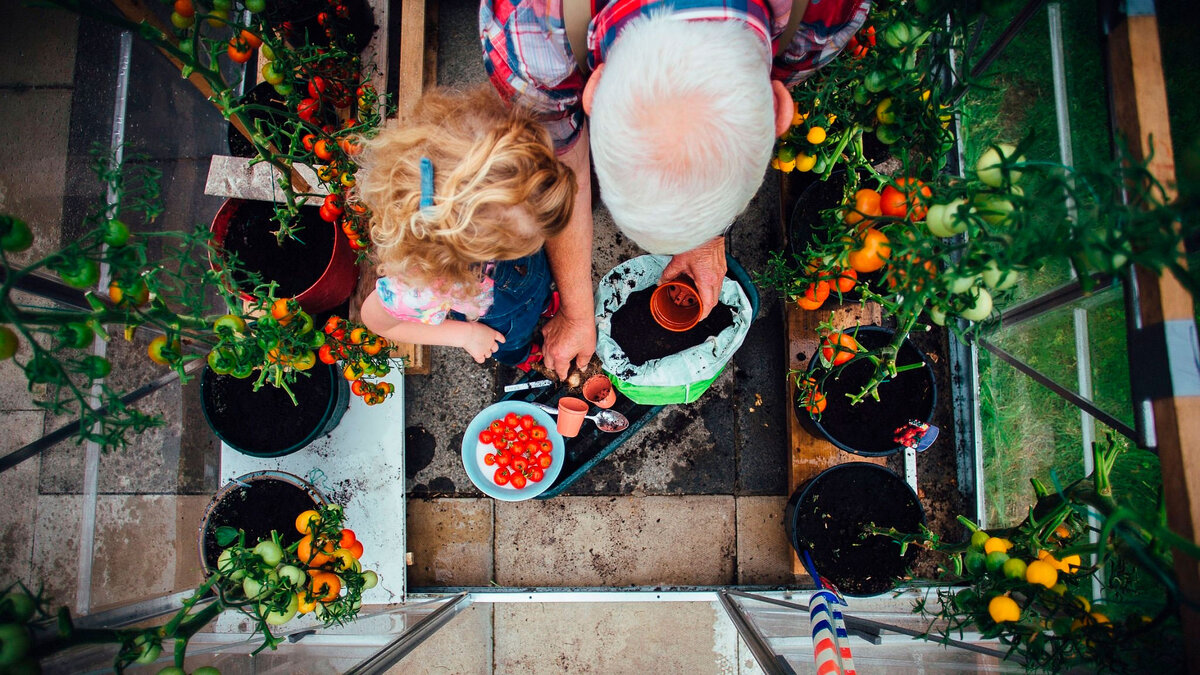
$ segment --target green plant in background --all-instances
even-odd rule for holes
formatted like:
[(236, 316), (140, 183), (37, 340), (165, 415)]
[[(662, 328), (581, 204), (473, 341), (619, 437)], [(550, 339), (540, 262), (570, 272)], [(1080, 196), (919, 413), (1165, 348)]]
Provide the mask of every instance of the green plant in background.
[[(182, 383), (190, 380), (189, 363), (204, 358), (215, 372), (242, 378), (256, 377), (255, 389), (266, 383), (286, 390), (319, 360), (331, 364), (338, 360), (325, 347), (331, 331), (316, 330), (311, 317), (293, 299), (276, 297), (274, 283), (264, 284), (252, 273), (240, 271), (236, 259), (222, 255), (211, 246), (207, 227), (184, 233), (144, 231), (161, 213), (158, 171), (133, 159), (117, 165), (105, 151), (93, 151), (92, 167), (115, 199), (94, 209), (85, 219), (86, 232), (57, 251), (23, 265), (14, 264), (11, 256), (31, 248), (34, 237), (27, 224), (12, 216), (0, 216), (0, 267), (5, 275), (0, 290), (0, 360), (11, 359), (23, 370), (36, 404), (55, 415), (79, 415), (79, 440), (93, 440), (105, 448), (123, 446), (131, 436), (163, 422), (123, 403), (123, 394), (108, 383), (112, 365), (108, 359), (90, 352), (94, 339), (108, 340), (112, 331), (131, 341), (138, 331), (156, 333), (146, 349), (148, 359), (177, 371)], [(391, 384), (376, 382), (392, 369), (386, 342), (360, 326), (337, 319), (344, 330), (359, 341), (337, 353), (355, 366), (354, 379), (376, 404), (392, 393)], [(81, 290), (87, 307), (34, 306), (22, 300), (18, 289), (33, 276), (54, 273), (64, 284)], [(255, 286), (248, 302), (235, 290), (234, 273), (248, 277)], [(105, 294), (95, 291), (103, 264), (112, 279)], [(221, 300), (223, 314), (214, 314), (209, 306), (214, 295)], [(209, 260), (223, 261), (214, 268)]]
[[(1035, 504), (1016, 527), (985, 531), (964, 517), (958, 519), (974, 533), (968, 542), (950, 545), (928, 530), (916, 534), (884, 531), (904, 546), (919, 545), (946, 556), (942, 578), (956, 587), (938, 591), (937, 602), (919, 602), (915, 611), (932, 620), (929, 634), (948, 641), (974, 626), (985, 639), (998, 639), (1008, 647), (1008, 657), (1018, 659), (1030, 670), (1060, 672), (1078, 666), (1121, 672), (1170, 672), (1180, 670), (1180, 633), (1177, 612), (1182, 603), (1194, 608), (1198, 599), (1183, 596), (1172, 568), (1172, 553), (1200, 559), (1200, 547), (1168, 530), (1157, 492), (1124, 479), (1114, 469), (1129, 450), (1109, 440), (1094, 445), (1095, 470), (1090, 476), (1055, 490), (1034, 479)], [(1093, 584), (1100, 589), (1093, 597)]]
[[(342, 208), (355, 201), (352, 195), (357, 167), (353, 159), (360, 149), (359, 138), (372, 136), (381, 125), (387, 104), (375, 91), (355, 49), (366, 40), (353, 34), (347, 4), (331, 1), (317, 14), (323, 35), (302, 34), (281, 15), (296, 2), (269, 6), (260, 0), (162, 1), (172, 6), (171, 27), (164, 30), (145, 20), (138, 21), (109, 11), (97, 4), (76, 0), (52, 0), (55, 4), (129, 30), (180, 63), (182, 77), (200, 76), (212, 92), (209, 99), (227, 120), (240, 124), (258, 156), (252, 162), (267, 162), (278, 170), (277, 182), (282, 194), (276, 207), (277, 237), (297, 236), (295, 220), (302, 205), (314, 197), (339, 207), (338, 213), (325, 218), (343, 227), (354, 249), (363, 254), (370, 246), (365, 225), (370, 213), (355, 202), (357, 210), (342, 214)], [(262, 76), (284, 100), (284, 110), (238, 96), (222, 68), (248, 62), (258, 52)], [(324, 189), (320, 191), (306, 184), (293, 167), (297, 163), (312, 165)]]
[[(257, 542), (246, 542), (242, 531), (226, 527), (217, 529), (217, 544), (223, 547), (216, 569), (183, 603), (183, 607), (163, 625), (125, 629), (91, 629), (75, 627), (66, 606), (51, 613), (49, 600), (42, 592), (32, 593), (20, 585), (10, 585), (0, 602), (0, 667), (6, 672), (40, 672), (38, 662), (61, 652), (86, 645), (113, 644), (120, 646), (113, 663), (118, 674), (131, 665), (156, 663), (165, 652), (175, 668), (183, 669), (188, 641), (224, 611), (233, 610), (247, 617), (264, 639), (256, 652), (275, 648), (284, 640), (273, 633), (300, 615), (311, 613), (322, 626), (342, 625), (354, 620), (362, 606), (362, 592), (378, 584), (375, 571), (363, 570), (358, 560), (364, 549), (351, 530), (345, 529), (343, 508), (335, 504), (298, 514), (297, 529), (306, 536), (286, 547), (281, 546), (279, 532)], [(216, 667), (190, 671), (202, 675), (220, 675)]]

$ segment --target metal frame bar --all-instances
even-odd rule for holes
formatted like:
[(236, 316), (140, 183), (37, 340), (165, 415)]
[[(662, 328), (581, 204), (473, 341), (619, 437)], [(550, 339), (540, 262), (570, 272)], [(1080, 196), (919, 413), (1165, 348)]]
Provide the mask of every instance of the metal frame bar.
[(373, 656), (362, 663), (347, 671), (347, 675), (382, 675), (443, 626), (461, 611), (471, 604), (469, 600), (470, 592), (461, 592), (451, 598), (442, 606), (424, 618), (411, 628), (403, 633)]
[(765, 672), (771, 675), (795, 675), (795, 671), (787, 661), (771, 649), (765, 639), (737, 604), (731, 599), (729, 591), (719, 591), (718, 597), (722, 606), (733, 623), (739, 634), (749, 647), (760, 667)]
[[(1029, 0), (1027, 3), (996, 40), (980, 58), (970, 72), (971, 79), (975, 79), (984, 73), (1000, 55), (1008, 45), (1023, 28), (1046, 0)], [(967, 85), (962, 85), (959, 91), (952, 99), (952, 104), (957, 102), (967, 93), (968, 89)]]
[(1100, 409), (1091, 401), (1063, 387), (1010, 353), (984, 339), (980, 339), (977, 343), (1002, 360), (1033, 379), (1064, 399), (1135, 442), (1139, 442), (1138, 434), (1135, 430), (1106, 412)]

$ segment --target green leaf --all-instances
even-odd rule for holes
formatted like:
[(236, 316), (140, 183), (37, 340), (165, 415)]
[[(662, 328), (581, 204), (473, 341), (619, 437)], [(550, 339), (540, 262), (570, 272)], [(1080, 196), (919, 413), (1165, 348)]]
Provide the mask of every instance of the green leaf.
[(229, 526), (222, 526), (216, 529), (216, 540), (218, 545), (222, 547), (230, 546), (238, 537), (238, 530)]

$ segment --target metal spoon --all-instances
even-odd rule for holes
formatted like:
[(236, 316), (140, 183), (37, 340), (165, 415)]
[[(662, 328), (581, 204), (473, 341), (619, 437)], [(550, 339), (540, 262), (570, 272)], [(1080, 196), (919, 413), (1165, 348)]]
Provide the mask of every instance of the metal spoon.
[[(622, 414), (614, 410), (604, 409), (592, 415), (585, 416), (585, 419), (591, 420), (596, 424), (597, 428), (604, 432), (613, 433), (622, 431), (629, 426), (629, 419)], [(549, 405), (537, 402), (530, 402), (536, 407), (552, 415), (558, 416), (558, 408)]]

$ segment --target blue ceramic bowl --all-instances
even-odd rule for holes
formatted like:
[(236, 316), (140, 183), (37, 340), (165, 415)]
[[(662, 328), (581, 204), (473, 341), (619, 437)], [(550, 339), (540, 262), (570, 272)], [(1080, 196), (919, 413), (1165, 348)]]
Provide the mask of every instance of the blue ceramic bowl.
[[(548, 489), (558, 477), (565, 460), (565, 441), (556, 428), (556, 420), (547, 413), (524, 401), (501, 401), (486, 408), (475, 417), (465, 431), (462, 444), (462, 460), (467, 474), (476, 487), (493, 498), (504, 501), (521, 501), (533, 498)], [(547, 428), (547, 438), (552, 444), (552, 465), (544, 471), (544, 478), (538, 482), (529, 481), (523, 489), (517, 489), (508, 485), (498, 486), (492, 479), (497, 467), (484, 464), (484, 455), (496, 452), (490, 444), (486, 446), (479, 441), (478, 436), (493, 420), (503, 418), (509, 411), (519, 415), (531, 414), (538, 424)]]

